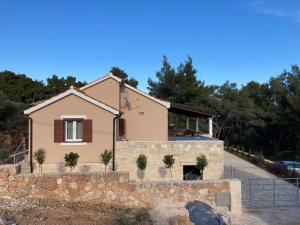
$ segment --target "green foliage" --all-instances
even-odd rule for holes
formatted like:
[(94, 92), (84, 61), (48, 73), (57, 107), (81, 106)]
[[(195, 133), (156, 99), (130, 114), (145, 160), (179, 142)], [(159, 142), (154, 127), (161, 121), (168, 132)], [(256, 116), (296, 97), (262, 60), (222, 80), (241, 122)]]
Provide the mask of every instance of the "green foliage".
[(40, 148), (34, 153), (34, 158), (38, 163), (38, 164), (42, 165), (45, 161), (46, 157), (46, 151), (44, 149)]
[(101, 161), (105, 166), (105, 173), (106, 171), (107, 166), (112, 158), (112, 151), (105, 150), (102, 154), (101, 152), (100, 159), (101, 157)]
[(0, 148), (0, 160), (3, 162), (7, 160), (9, 156), (9, 153), (7, 148)]
[(165, 167), (169, 169), (172, 168), (175, 162), (174, 156), (172, 155), (165, 155), (163, 161), (165, 165)]
[(171, 170), (174, 165), (175, 161), (175, 160), (173, 155), (165, 155), (163, 159), (163, 163), (164, 163), (166, 168), (169, 169), (170, 178), (172, 179), (172, 174)]
[(60, 93), (65, 91), (71, 87), (69, 86), (73, 86), (78, 88), (86, 84), (86, 82), (81, 82), (79, 81), (77, 82), (75, 77), (71, 76), (65, 77), (67, 78), (62, 77), (60, 78), (56, 75), (52, 75), (52, 77), (48, 78), (46, 87), (44, 89), (46, 96), (51, 97), (56, 95)]
[[(292, 159), (300, 159), (300, 68), (296, 65), (292, 65), (290, 71), (285, 71), (278, 76), (272, 78), (266, 83), (250, 82), (239, 89), (236, 83), (232, 83), (228, 81), (219, 86), (213, 86), (205, 85), (203, 81), (197, 79), (197, 72), (194, 68), (190, 57), (175, 69), (171, 66), (166, 57), (164, 57), (161, 70), (156, 73), (156, 80), (149, 79), (148, 81), (150, 94), (162, 99), (166, 99), (170, 101), (204, 108), (209, 107), (210, 111), (215, 112), (214, 121), (214, 137), (220, 139), (224, 140), (225, 146), (236, 146), (244, 151), (255, 150), (259, 149), (263, 155), (274, 160), (278, 160), (282, 152), (290, 153)], [(169, 122), (181, 129), (184, 124), (185, 117), (176, 115), (169, 115)]]
[(252, 160), (253, 162), (259, 166), (264, 167), (265, 165), (265, 160), (263, 155), (255, 155)]
[(77, 164), (79, 158), (79, 154), (77, 153), (70, 152), (69, 154), (65, 154), (64, 158), (65, 160), (65, 166), (70, 167), (70, 172), (72, 171), (72, 167), (73, 169)]
[(22, 129), (26, 126), (25, 123), (25, 118), (23, 114), (24, 105), (11, 101), (8, 98), (4, 93), (0, 91), (0, 131), (4, 131), (19, 128), (17, 129)]
[(43, 82), (39, 81), (35, 81), (23, 74), (16, 74), (10, 71), (2, 71), (4, 72), (0, 72), (0, 90), (7, 96), (9, 100), (14, 101), (12, 102), (28, 103), (41, 100), (45, 98), (46, 97), (42, 90), (44, 86)]
[(201, 172), (205, 169), (205, 166), (206, 168), (208, 164), (207, 157), (204, 155), (200, 155), (200, 156), (196, 158), (197, 163), (196, 166)]
[(144, 174), (144, 170), (146, 169), (147, 165), (147, 158), (144, 154), (140, 154), (137, 159), (136, 162), (138, 168), (141, 172), (143, 174), (140, 174), (140, 177), (143, 182)]
[(66, 90), (71, 86), (80, 87), (86, 84), (85, 82), (76, 81), (76, 78), (72, 76), (64, 77), (59, 78), (56, 74), (47, 79), (47, 84), (45, 84), (41, 81), (33, 80), (25, 75), (23, 74), (16, 74), (10, 71), (4, 71), (0, 73), (0, 89), (7, 97), (10, 101), (15, 102), (22, 103), (26, 104), (42, 100), (51, 97), (60, 93)]
[(16, 74), (10, 71), (4, 71), (0, 73), (0, 131), (5, 131), (15, 129), (22, 130), (26, 129), (27, 125), (27, 121), (23, 113), (24, 109), (29, 107), (31, 103), (40, 101), (49, 98), (62, 92), (69, 88), (70, 86), (79, 87), (83, 86), (86, 82), (77, 82), (75, 77), (69, 76), (66, 78), (62, 77), (60, 78), (55, 75), (47, 79), (47, 84), (45, 84), (41, 81), (33, 80), (25, 75), (23, 74)]
[(147, 158), (144, 154), (140, 154), (137, 159), (136, 162), (137, 166), (139, 170), (145, 170), (147, 166)]
[(40, 172), (42, 172), (42, 165), (45, 161), (46, 157), (46, 151), (44, 149), (40, 148), (34, 153), (34, 155), (33, 156), (36, 161), (38, 162), (39, 166)]
[(129, 76), (126, 72), (118, 67), (112, 67), (110, 71), (112, 74), (122, 79), (123, 81), (124, 82), (136, 88), (138, 85), (138, 81), (131, 77), (132, 78), (128, 78)]
[(122, 217), (117, 220), (117, 224), (120, 225), (152, 225), (153, 223), (153, 221), (149, 213), (146, 209), (138, 209), (138, 211), (134, 213), (135, 214), (131, 217), (122, 216)]

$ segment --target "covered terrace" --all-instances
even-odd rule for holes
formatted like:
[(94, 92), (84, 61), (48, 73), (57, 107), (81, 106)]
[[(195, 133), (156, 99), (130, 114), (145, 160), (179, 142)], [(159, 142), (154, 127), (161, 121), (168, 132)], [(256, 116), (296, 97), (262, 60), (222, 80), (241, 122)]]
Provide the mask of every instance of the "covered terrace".
[(213, 137), (213, 113), (209, 111), (201, 109), (202, 108), (176, 103), (171, 103), (169, 110), (169, 140), (177, 140), (196, 139), (197, 137), (200, 139), (209, 139)]

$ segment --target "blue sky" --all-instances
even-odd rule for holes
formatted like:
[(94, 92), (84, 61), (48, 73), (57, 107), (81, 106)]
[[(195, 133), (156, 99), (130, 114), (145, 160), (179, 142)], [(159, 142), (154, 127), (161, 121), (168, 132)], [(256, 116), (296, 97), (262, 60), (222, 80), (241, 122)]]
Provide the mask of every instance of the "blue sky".
[(71, 75), (76, 76), (79, 80), (92, 81), (107, 73), (112, 66), (118, 66), (139, 80), (139, 88), (146, 90), (148, 77), (155, 78), (155, 72), (160, 69), (163, 54), (167, 56), (172, 65), (176, 66), (190, 55), (193, 59), (195, 66), (198, 70), (198, 78), (209, 84), (221, 84), (227, 80), (238, 83), (240, 85), (252, 80), (263, 82), (267, 81), (270, 76), (280, 74), (284, 68), (288, 69), (291, 64), (300, 64), (300, 0), (294, 0), (195, 0), (133, 1), (67, 0), (63, 1), (55, 0), (0, 0), (0, 71), (9, 70), (19, 73), (23, 73), (35, 79), (44, 80), (52, 74), (63, 76)]

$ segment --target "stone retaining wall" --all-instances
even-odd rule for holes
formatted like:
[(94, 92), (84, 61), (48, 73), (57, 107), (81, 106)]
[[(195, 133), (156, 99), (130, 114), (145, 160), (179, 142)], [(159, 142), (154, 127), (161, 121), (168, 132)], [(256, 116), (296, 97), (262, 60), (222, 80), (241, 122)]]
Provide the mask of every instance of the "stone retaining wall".
[(196, 200), (202, 201), (216, 208), (216, 197), (217, 193), (229, 193), (230, 197), (228, 207), (233, 213), (239, 213), (241, 210), (241, 192), (240, 181), (236, 180), (224, 180), (194, 181), (186, 182), (182, 181), (174, 182), (148, 182), (140, 183), (130, 181), (128, 172), (93, 173), (75, 173), (71, 174), (67, 173), (49, 174), (34, 174), (18, 175), (19, 171), (19, 166), (8, 166), (4, 167), (0, 167), (0, 197), (25, 198), (38, 198), (71, 201), (91, 201), (129, 207), (147, 207), (152, 208), (161, 203), (186, 203)]
[[(172, 167), (172, 176), (174, 180), (183, 180), (183, 165), (196, 165), (196, 158), (202, 154), (206, 156), (208, 160), (208, 165), (205, 169), (203, 179), (218, 179), (223, 178), (224, 172), (224, 148), (223, 141), (215, 140), (211, 140), (207, 141), (161, 141), (157, 142), (153, 141), (118, 141), (116, 144), (116, 171), (130, 171), (130, 179), (139, 180), (143, 176), (145, 180), (153, 181), (154, 180), (169, 180), (169, 175), (164, 165), (163, 160), (164, 155), (170, 154), (174, 155), (175, 161), (174, 169)], [(136, 165), (136, 160), (139, 154), (145, 154), (147, 157), (147, 167), (143, 175), (141, 174)]]

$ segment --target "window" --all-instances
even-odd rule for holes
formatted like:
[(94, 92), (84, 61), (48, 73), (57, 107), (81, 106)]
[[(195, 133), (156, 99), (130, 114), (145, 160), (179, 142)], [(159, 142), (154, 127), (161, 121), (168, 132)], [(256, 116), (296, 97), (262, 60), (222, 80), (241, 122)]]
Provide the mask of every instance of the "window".
[(295, 163), (295, 169), (300, 169), (300, 163)]
[(83, 121), (81, 120), (65, 120), (65, 141), (68, 142), (82, 142), (83, 138)]

